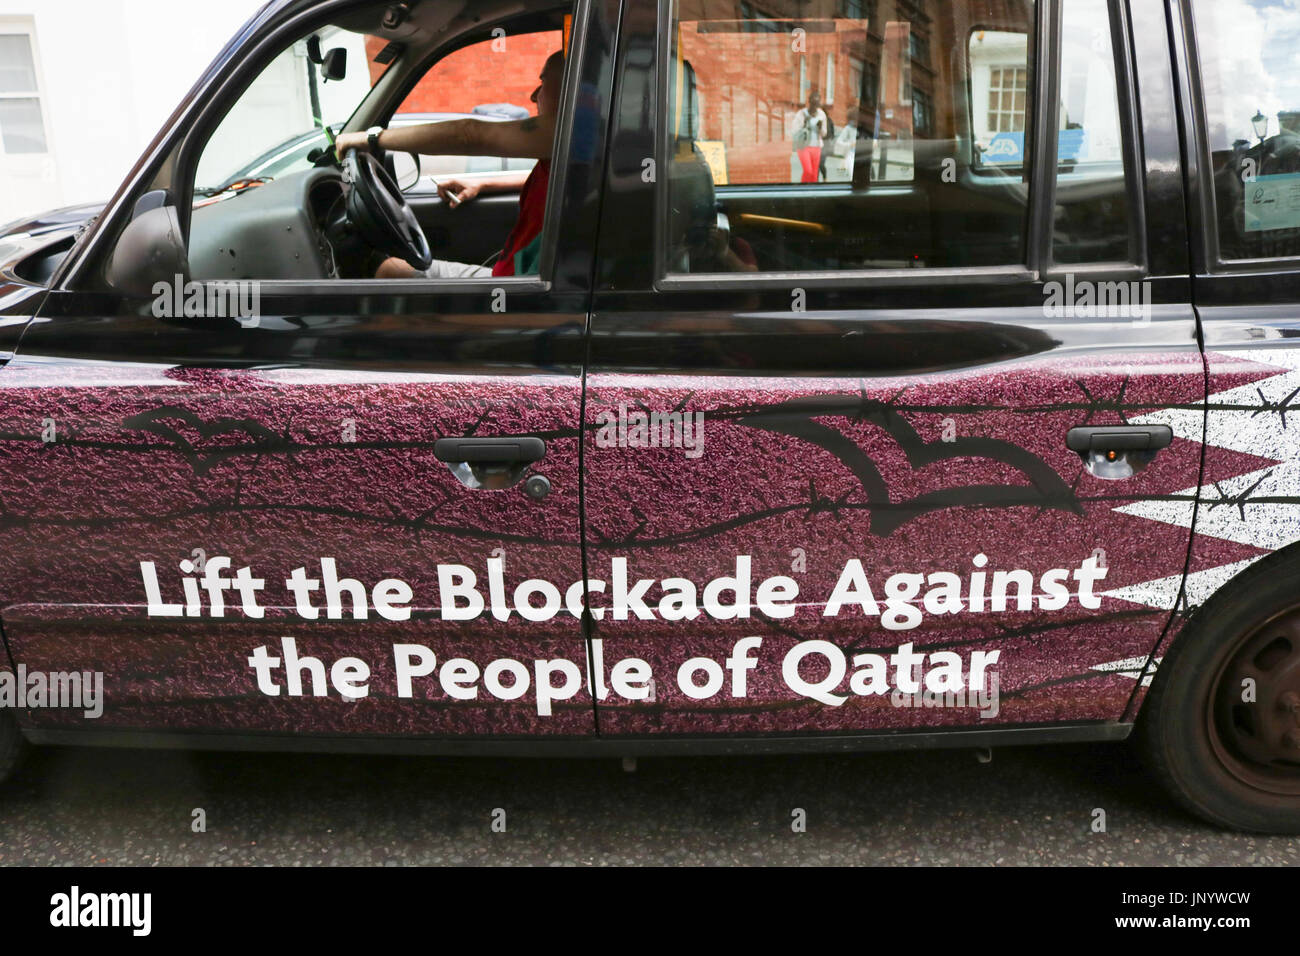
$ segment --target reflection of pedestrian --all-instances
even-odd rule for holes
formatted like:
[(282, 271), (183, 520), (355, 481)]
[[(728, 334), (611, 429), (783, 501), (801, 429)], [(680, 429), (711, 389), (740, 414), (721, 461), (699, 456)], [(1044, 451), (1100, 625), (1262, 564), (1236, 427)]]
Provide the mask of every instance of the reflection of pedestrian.
[(825, 140), (832, 145), (828, 147), (824, 145), (820, 151), (818, 175), (819, 173), (819, 181), (826, 181), (828, 177), (826, 167), (827, 155), (833, 155), (835, 135), (835, 128), (833, 122), (828, 115), (824, 114), (826, 123)]
[(823, 145), (828, 133), (828, 118), (822, 109), (819, 92), (814, 91), (810, 93), (807, 105), (796, 113), (793, 122), (792, 139), (795, 153), (798, 157), (802, 173), (801, 183), (817, 183)]

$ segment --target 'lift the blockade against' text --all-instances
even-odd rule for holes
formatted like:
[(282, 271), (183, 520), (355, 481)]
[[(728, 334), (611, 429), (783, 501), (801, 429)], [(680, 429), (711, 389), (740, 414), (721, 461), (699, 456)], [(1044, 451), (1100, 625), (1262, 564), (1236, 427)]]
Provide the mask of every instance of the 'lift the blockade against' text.
[[(485, 614), (503, 622), (515, 614), (527, 621), (545, 622), (564, 612), (581, 618), (586, 593), (594, 618), (682, 621), (705, 616), (717, 620), (748, 619), (756, 612), (766, 618), (789, 619), (797, 613), (801, 589), (795, 579), (781, 574), (753, 582), (751, 556), (736, 556), (733, 572), (699, 585), (684, 577), (632, 579), (626, 557), (612, 557), (608, 579), (593, 578), (561, 587), (537, 577), (507, 588), (503, 558), (487, 558), (485, 588), (474, 570), (463, 564), (437, 564), (437, 594), (420, 600), (419, 608), (435, 608), (444, 621), (471, 621)], [(847, 561), (821, 607), (824, 618), (851, 612), (878, 618), (886, 630), (910, 630), (920, 625), (926, 615), (1017, 611), (1065, 609), (1073, 600), (1085, 609), (1098, 609), (1102, 600), (1093, 587), (1109, 573), (1094, 555), (1075, 568), (1055, 568), (1036, 574), (1024, 568), (987, 570), (988, 556), (980, 553), (963, 572), (893, 573), (874, 589), (860, 558)], [(154, 561), (139, 562), (149, 617), (225, 617), (228, 611), (262, 619), (266, 609), (258, 600), (267, 583), (248, 566), (235, 569), (229, 556), (213, 556), (198, 570), (189, 559), (179, 562), (180, 582), (161, 580)], [(372, 612), (386, 621), (409, 620), (415, 598), (412, 587), (400, 578), (386, 578), (369, 587), (359, 580), (340, 575), (334, 557), (322, 557), (318, 573), (295, 567), (283, 583), (294, 614), (305, 620), (367, 619)], [(821, 601), (813, 594), (801, 603)]]

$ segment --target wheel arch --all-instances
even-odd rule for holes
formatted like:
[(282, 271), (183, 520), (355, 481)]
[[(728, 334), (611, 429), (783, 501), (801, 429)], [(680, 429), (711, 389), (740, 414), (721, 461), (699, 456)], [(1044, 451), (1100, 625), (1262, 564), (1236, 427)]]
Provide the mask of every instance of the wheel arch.
[[(1170, 624), (1160, 641), (1151, 652), (1122, 719), (1126, 722), (1135, 722), (1140, 718), (1152, 684), (1159, 678), (1161, 666), (1187, 636), (1204, 626), (1205, 621), (1212, 618), (1216, 610), (1270, 575), (1291, 570), (1300, 585), (1300, 539), (1271, 553), (1260, 556), (1213, 589), (1203, 600), (1185, 609), (1187, 581), (1183, 581)], [(1300, 602), (1300, 587), (1296, 598)]]

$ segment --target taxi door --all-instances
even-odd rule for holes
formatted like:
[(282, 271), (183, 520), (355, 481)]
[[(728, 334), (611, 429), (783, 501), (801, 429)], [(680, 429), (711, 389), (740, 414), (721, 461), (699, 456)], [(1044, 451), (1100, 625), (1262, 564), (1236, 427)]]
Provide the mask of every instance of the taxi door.
[[(1203, 454), (1198, 435), (1170, 427), (1204, 412), (1205, 376), (1190, 297), (1179, 155), (1162, 4), (967, 0), (927, 8), (884, 0), (846, 18), (840, 3), (771, 3), (759, 9), (715, 0), (662, 0), (657, 9), (629, 2), (620, 36), (619, 83), (593, 305), (584, 433), (588, 570), (607, 590), (593, 601), (593, 652), (606, 669), (597, 704), (602, 735), (834, 735), (865, 746), (899, 732), (963, 731), (970, 740), (1002, 727), (1058, 738), (1125, 736), (1124, 713), (1178, 602)], [(791, 129), (822, 114), (847, 133), (811, 147)], [(790, 159), (810, 147), (815, 176)]]
[[(256, 311), (195, 314), (171, 306), (224, 289), (201, 275), (160, 296), (115, 288), (104, 281), (119, 231), (190, 202), (195, 158), (241, 89), (299, 40), (307, 25), (283, 10), (258, 22), (257, 35), (214, 66), (66, 267), (0, 380), (0, 521), (7, 544), (0, 559), (0, 614), (13, 660), (28, 672), (100, 675), (102, 713), (33, 704), (22, 716), (39, 741), (90, 732), (185, 734), (187, 740), (273, 735), (283, 741), (415, 738), (436, 749), (439, 741), (590, 737), (595, 730), (579, 601), (550, 601), (581, 580), (579, 432), (595, 202), (609, 93), (611, 17), (598, 4), (582, 3), (573, 18), (540, 274), (463, 280), (273, 279), (255, 282)], [(329, 171), (314, 168), (226, 200), (271, 216), (270, 190), (302, 182), (306, 217), (338, 183)], [(207, 208), (185, 220), (192, 236)], [(340, 5), (321, 4), (322, 23)]]

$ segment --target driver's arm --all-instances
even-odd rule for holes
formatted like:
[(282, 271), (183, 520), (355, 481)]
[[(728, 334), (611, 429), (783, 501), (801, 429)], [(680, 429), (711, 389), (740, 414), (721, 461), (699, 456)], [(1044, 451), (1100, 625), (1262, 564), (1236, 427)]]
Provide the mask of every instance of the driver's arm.
[[(452, 155), (491, 156), (546, 159), (551, 157), (555, 128), (555, 118), (533, 116), (521, 120), (500, 122), (472, 119), (452, 120), (384, 130), (378, 137), (378, 144), (383, 150), (430, 155)], [(342, 157), (349, 149), (366, 147), (367, 138), (364, 131), (339, 135), (336, 146)]]
[[(476, 194), (491, 194), (520, 192), (531, 173), (531, 169), (518, 170), (506, 171), (494, 176), (477, 178), (473, 181), (477, 187)], [(449, 177), (440, 181), (449, 184), (460, 182), (456, 177)]]
[(450, 177), (437, 180), (437, 192), (444, 202), (448, 202), (453, 208), (480, 195), (487, 195), (505, 193), (520, 193), (532, 170), (506, 171), (496, 176), (462, 180), (458, 177)]

